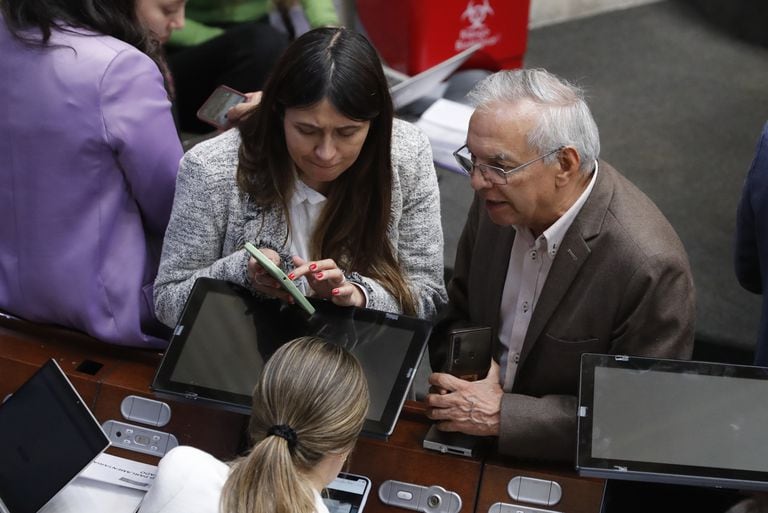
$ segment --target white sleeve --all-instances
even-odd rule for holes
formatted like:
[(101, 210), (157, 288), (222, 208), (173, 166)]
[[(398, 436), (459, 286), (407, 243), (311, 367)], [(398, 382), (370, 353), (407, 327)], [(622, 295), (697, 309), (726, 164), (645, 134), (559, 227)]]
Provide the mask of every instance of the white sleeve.
[(160, 461), (156, 478), (140, 505), (139, 513), (219, 513), (219, 504), (222, 489), (229, 474), (229, 466), (207, 453), (189, 446), (179, 446), (168, 452)]

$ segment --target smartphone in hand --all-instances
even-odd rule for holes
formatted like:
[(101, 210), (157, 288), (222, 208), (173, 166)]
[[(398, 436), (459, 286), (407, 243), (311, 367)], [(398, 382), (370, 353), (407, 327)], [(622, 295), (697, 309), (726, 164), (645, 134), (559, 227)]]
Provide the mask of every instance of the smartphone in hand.
[(284, 290), (288, 292), (305, 311), (311, 315), (315, 313), (315, 309), (312, 305), (296, 286), (281, 269), (257, 248), (252, 244), (248, 242), (245, 246), (246, 251), (275, 279), (280, 283)]
[(368, 477), (344, 472), (340, 472), (334, 480), (326, 488), (327, 496), (323, 496), (323, 501), (328, 508), (330, 513), (351, 512), (360, 512), (364, 509), (371, 487), (371, 481)]
[(491, 365), (491, 327), (486, 327), (458, 328), (448, 331), (448, 341), (449, 347), (447, 364), (444, 371), (455, 376), (468, 381), (473, 381), (485, 378)]
[(200, 108), (197, 112), (197, 118), (219, 129), (226, 129), (228, 125), (227, 113), (231, 107), (246, 101), (246, 95), (227, 86), (222, 85), (217, 87)]
[[(471, 328), (455, 328), (448, 331), (448, 359), (443, 371), (468, 381), (475, 381), (486, 377), (491, 365), (491, 327), (473, 327)], [(484, 438), (457, 432), (445, 432), (438, 430), (436, 425), (432, 425), (423, 440), (422, 447), (446, 454), (454, 454), (463, 456), (476, 457), (486, 442)]]

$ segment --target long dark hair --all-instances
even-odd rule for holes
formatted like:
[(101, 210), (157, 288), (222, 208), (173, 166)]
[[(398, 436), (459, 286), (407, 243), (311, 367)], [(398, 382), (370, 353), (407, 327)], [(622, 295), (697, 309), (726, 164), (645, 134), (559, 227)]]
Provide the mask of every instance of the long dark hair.
[[(14, 37), (29, 44), (47, 46), (53, 29), (66, 30), (73, 28), (86, 29), (124, 41), (146, 54), (156, 62), (161, 71), (165, 72), (166, 68), (160, 52), (160, 46), (143, 27), (137, 17), (135, 0), (0, 0), (0, 5), (7, 27)], [(39, 37), (29, 32), (30, 28), (37, 28), (41, 31)]]
[(326, 204), (311, 238), (312, 258), (333, 258), (340, 266), (376, 279), (397, 298), (406, 313), (416, 313), (415, 302), (403, 276), (387, 234), (390, 218), (392, 178), (391, 147), (393, 108), (386, 80), (376, 51), (364, 36), (343, 28), (321, 28), (307, 32), (291, 44), (278, 62), (264, 88), (260, 106), (240, 126), (242, 138), (237, 174), (238, 184), (257, 206), (268, 206), (279, 202), (288, 220), (288, 202), (294, 187), (293, 163), (287, 151), (283, 123), (285, 109), (309, 107), (326, 98), (342, 115), (357, 121), (370, 121), (369, 131), (357, 160), (329, 186)]

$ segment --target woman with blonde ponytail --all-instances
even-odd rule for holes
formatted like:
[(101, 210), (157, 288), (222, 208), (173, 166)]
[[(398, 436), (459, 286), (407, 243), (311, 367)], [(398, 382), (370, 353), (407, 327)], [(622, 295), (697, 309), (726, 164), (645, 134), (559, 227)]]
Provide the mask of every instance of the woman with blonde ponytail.
[(170, 513), (192, 511), (208, 513), (328, 513), (319, 493), (336, 477), (341, 469), (361, 430), (368, 407), (368, 389), (361, 367), (355, 358), (343, 348), (314, 337), (304, 337), (285, 344), (267, 362), (253, 396), (253, 410), (248, 430), (254, 446), (247, 455), (227, 465), (207, 454), (191, 447), (179, 447), (172, 450), (161, 460), (156, 480), (141, 506), (140, 513)]

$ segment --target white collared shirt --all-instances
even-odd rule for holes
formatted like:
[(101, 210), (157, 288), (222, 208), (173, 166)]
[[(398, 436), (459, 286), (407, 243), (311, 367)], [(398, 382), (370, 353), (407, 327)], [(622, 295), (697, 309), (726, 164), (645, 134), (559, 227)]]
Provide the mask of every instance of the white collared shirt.
[[(295, 187), (289, 203), (289, 214), (290, 218), (289, 237), (291, 255), (297, 255), (307, 261), (311, 260), (310, 247), (311, 237), (327, 198), (307, 185), (297, 176), (295, 180)], [(295, 284), (303, 294), (310, 295), (312, 291), (305, 277), (295, 280)]]
[(589, 184), (576, 201), (556, 222), (535, 239), (531, 231), (526, 227), (514, 226), (516, 233), (510, 255), (509, 263), (499, 311), (500, 323), (498, 338), (501, 345), (501, 385), (505, 391), (510, 391), (514, 382), (520, 355), (533, 312), (558, 250), (565, 235), (593, 189), (598, 170), (597, 160)]
[(297, 255), (306, 260), (310, 260), (310, 239), (327, 198), (307, 185), (297, 177), (295, 181), (295, 187), (289, 203), (290, 225), (290, 250), (292, 255)]
[[(310, 247), (311, 238), (327, 198), (304, 183), (300, 178), (296, 175), (294, 191), (289, 203), (290, 227), (290, 250), (292, 255), (297, 255), (307, 261), (311, 260)], [(313, 293), (305, 277), (295, 280), (295, 284), (303, 294), (309, 295)], [(363, 295), (366, 306), (369, 299), (367, 289), (355, 283)]]

